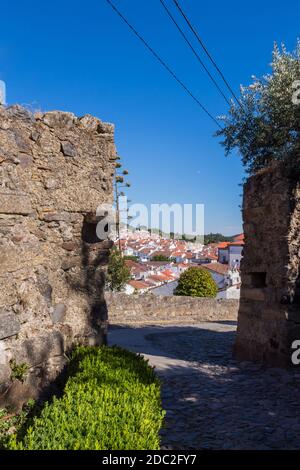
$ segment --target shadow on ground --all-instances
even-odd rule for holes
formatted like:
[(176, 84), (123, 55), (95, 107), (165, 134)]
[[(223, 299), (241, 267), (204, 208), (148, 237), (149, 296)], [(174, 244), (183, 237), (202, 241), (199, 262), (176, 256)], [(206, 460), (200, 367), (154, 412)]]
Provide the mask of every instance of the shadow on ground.
[(257, 364), (236, 361), (231, 357), (236, 328), (233, 322), (219, 322), (187, 326), (148, 326), (120, 328), (114, 326), (109, 333), (109, 344), (116, 344), (144, 355), (156, 369), (162, 380), (162, 393), (163, 405), (167, 412), (165, 427), (162, 431), (162, 445), (164, 449), (300, 449), (300, 404), (298, 399), (299, 379), (293, 370), (270, 368)]

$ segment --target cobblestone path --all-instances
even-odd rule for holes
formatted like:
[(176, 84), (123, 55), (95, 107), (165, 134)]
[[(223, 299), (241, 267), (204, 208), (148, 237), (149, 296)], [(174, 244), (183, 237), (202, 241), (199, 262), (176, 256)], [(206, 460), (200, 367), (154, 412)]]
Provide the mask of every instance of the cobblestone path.
[(129, 328), (113, 328), (109, 334), (110, 344), (117, 344), (145, 355), (156, 369), (162, 380), (162, 393), (163, 405), (167, 413), (165, 427), (162, 431), (162, 449), (300, 449), (300, 373), (295, 370), (289, 371), (276, 368), (266, 368), (260, 365), (246, 362), (238, 362), (232, 359), (232, 349), (236, 327), (231, 321), (221, 323), (206, 323), (189, 326), (141, 327)]

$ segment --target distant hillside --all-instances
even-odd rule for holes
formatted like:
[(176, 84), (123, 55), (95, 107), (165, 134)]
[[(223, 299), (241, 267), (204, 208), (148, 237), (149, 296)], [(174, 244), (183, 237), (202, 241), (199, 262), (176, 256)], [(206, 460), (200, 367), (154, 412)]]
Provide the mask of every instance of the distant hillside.
[[(148, 227), (144, 226), (140, 226), (138, 229), (135, 227), (128, 225), (128, 230), (133, 232), (139, 230), (146, 230), (149, 232), (155, 233), (159, 235), (160, 237), (165, 238), (175, 238), (180, 240), (184, 240), (192, 242), (196, 240), (190, 235), (184, 234), (183, 236), (179, 236), (179, 234), (175, 234), (171, 231), (170, 235), (166, 234), (159, 229), (155, 228), (149, 229)], [(233, 236), (226, 236), (220, 233), (210, 233), (205, 235), (204, 236), (204, 244), (206, 245), (212, 243), (216, 243), (224, 241), (232, 242), (234, 238), (234, 234)]]
[(204, 235), (204, 242), (205, 246), (207, 244), (221, 242), (223, 241), (228, 242), (232, 242), (234, 237), (235, 236), (224, 236), (223, 234), (219, 233), (211, 233)]

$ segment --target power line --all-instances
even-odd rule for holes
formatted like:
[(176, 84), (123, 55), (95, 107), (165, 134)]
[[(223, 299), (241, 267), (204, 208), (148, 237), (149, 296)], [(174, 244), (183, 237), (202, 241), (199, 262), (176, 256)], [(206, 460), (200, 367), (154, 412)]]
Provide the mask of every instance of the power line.
[(203, 49), (213, 65), (216, 69), (220, 75), (226, 86), (240, 107), (242, 107), (242, 106), (236, 95), (226, 79), (224, 75), (209, 52), (203, 41), (194, 27), (191, 23), (187, 16), (182, 9), (178, 1), (177, 0), (173, 0), (174, 3), (181, 14), (185, 20), (191, 30), (194, 34)]
[(198, 99), (194, 95), (189, 89), (176, 75), (173, 71), (146, 41), (138, 32), (128, 21), (120, 11), (116, 7), (111, 0), (106, 0), (106, 1), (120, 18), (125, 22), (130, 29), (140, 40), (144, 45), (159, 62), (170, 74), (177, 82), (191, 97), (200, 107), (214, 122), (221, 130), (223, 128), (219, 123), (214, 117)]
[(166, 5), (163, 0), (159, 0), (165, 10), (167, 14), (175, 25), (178, 30), (183, 37), (186, 42), (189, 46), (199, 62), (206, 72), (214, 84), (229, 106), (231, 106), (230, 102), (210, 72), (206, 66), (203, 62), (199, 55), (196, 51), (191, 43), (176, 21), (174, 17)]

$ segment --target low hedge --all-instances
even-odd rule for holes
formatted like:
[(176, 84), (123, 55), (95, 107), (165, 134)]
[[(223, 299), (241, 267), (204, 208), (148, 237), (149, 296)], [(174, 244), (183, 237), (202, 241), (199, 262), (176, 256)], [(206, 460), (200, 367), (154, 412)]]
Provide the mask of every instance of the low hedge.
[(78, 347), (72, 355), (69, 368), (69, 374), (62, 398), (54, 398), (51, 403), (46, 403), (39, 415), (34, 417), (22, 436), (18, 434), (10, 437), (8, 448), (18, 450), (158, 450), (160, 446), (159, 431), (162, 425), (164, 413), (161, 406), (160, 389), (159, 382), (152, 369), (142, 357), (117, 347)]

